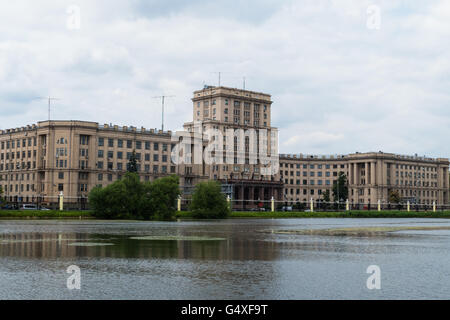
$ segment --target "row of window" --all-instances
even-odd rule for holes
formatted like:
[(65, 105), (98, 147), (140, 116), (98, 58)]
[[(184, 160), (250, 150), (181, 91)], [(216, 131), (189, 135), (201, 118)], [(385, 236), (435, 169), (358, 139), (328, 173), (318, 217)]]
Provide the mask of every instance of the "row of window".
[[(251, 102), (243, 102), (245, 111), (246, 110), (250, 110), (251, 106)], [(233, 104), (235, 108), (240, 108), (241, 106), (241, 101), (235, 100), (234, 99), (234, 104)], [(260, 110), (260, 106), (262, 105), (254, 103), (254, 112), (259, 112)], [(203, 102), (203, 106), (205, 107), (209, 107), (210, 105), (210, 101), (208, 100), (204, 100)], [(268, 107), (268, 105), (264, 104), (263, 107), (263, 111), (267, 113)], [(229, 100), (225, 98), (224, 102), (227, 107), (229, 104)], [(216, 99), (211, 100), (211, 105), (216, 105)], [(201, 103), (199, 100), (197, 103), (197, 107), (201, 107)]]
[[(98, 146), (100, 147), (105, 146), (105, 141), (107, 144), (107, 146), (112, 148), (116, 146), (116, 144), (118, 148), (124, 148), (125, 143), (126, 144), (126, 148), (132, 149), (133, 147), (138, 150), (145, 148), (145, 150), (150, 150), (151, 148), (151, 142), (149, 141), (134, 141), (134, 147), (133, 144), (133, 140), (128, 140), (118, 139), (116, 140), (112, 138), (104, 138), (100, 137), (99, 139), (98, 137)], [(168, 151), (168, 144), (164, 143), (154, 142), (153, 145), (153, 150), (155, 151), (159, 151), (160, 147), (161, 144), (162, 146), (162, 151)], [(175, 144), (171, 144), (171, 149), (175, 148)]]
[[(168, 173), (168, 166), (164, 165), (160, 166), (159, 165), (155, 165), (151, 166), (147, 164), (143, 166), (139, 164), (137, 164), (137, 170), (140, 172), (143, 167), (145, 173), (146, 172), (150, 172), (150, 168), (153, 168), (152, 172), (155, 173)], [(114, 165), (112, 162), (108, 162), (106, 168), (104, 167), (104, 163), (100, 160), (97, 164), (97, 169), (102, 169), (123, 171), (125, 170), (125, 166), (121, 163), (116, 163), (116, 167), (114, 169)], [(176, 167), (174, 166), (170, 166), (170, 173), (176, 173)], [(128, 162), (126, 165), (126, 169), (128, 169)]]
[(320, 169), (326, 168), (324, 169), (331, 169), (331, 167), (334, 169), (339, 169), (337, 168), (343, 169), (347, 167), (348, 165), (343, 164), (337, 165), (339, 164), (332, 164), (334, 165), (328, 164), (303, 164), (295, 163), (297, 164), (289, 163), (285, 163), (281, 162), (280, 164), (280, 168), (291, 168), (302, 169), (300, 168), (307, 169), (317, 169), (315, 168)]
[(9, 163), (4, 164), (0, 164), (0, 171), (19, 170), (25, 170), (36, 169), (36, 161), (30, 162), (32, 161), (27, 161), (29, 162), (19, 162), (8, 164)]
[[(10, 181), (15, 181), (13, 180), (20, 181), (29, 181), (30, 179), (33, 180), (35, 179), (35, 175), (34, 173), (30, 174), (30, 173), (25, 174), (21, 173), (23, 174), (13, 174), (9, 175)], [(8, 176), (8, 175), (4, 174), (6, 175), (0, 175), (0, 181), (7, 180)]]
[[(108, 151), (107, 154), (107, 158), (109, 159), (113, 159), (114, 157), (114, 152), (112, 151)], [(159, 154), (153, 154), (153, 158), (152, 156), (154, 162), (159, 162), (160, 156)], [(97, 153), (98, 158), (104, 158), (104, 150), (98, 150), (98, 155)], [(123, 159), (123, 152), (120, 151), (116, 153), (116, 158), (119, 159)], [(149, 154), (145, 154), (144, 157), (144, 161), (151, 161), (151, 155)], [(161, 161), (164, 162), (168, 162), (168, 155), (162, 155), (161, 157)], [(126, 155), (126, 159), (130, 161), (132, 154), (132, 152), (127, 152)], [(136, 159), (141, 162), (141, 153), (136, 153)]]
[[(314, 171), (310, 171), (309, 174), (310, 177), (316, 177), (314, 176), (320, 177), (324, 176), (329, 177), (334, 176), (332, 177), (336, 177), (338, 176), (338, 172), (336, 171), (332, 172), (328, 171), (324, 172), (320, 171), (316, 172)], [(303, 171), (301, 175), (301, 172), (297, 170), (296, 175), (298, 177), (302, 176), (305, 177), (309, 176), (307, 171)], [(281, 176), (285, 176), (289, 176), (289, 172), (288, 171), (284, 171), (284, 175), (283, 175), (283, 171), (281, 171)], [(292, 170), (290, 173), (290, 177), (291, 176), (294, 176), (294, 172)]]
[[(315, 185), (317, 182), (317, 185), (327, 185), (327, 186), (331, 185), (331, 180), (309, 180), (309, 185)], [(296, 180), (295, 183), (297, 185), (308, 185), (308, 180)], [(294, 180), (292, 179), (286, 179), (284, 180), (285, 184), (295, 185), (294, 184)]]
[(35, 190), (35, 185), (33, 184), (16, 184), (14, 185), (10, 184), (9, 187), (9, 191), (8, 189), (8, 185), (4, 185), (2, 189), (6, 192), (10, 191), (8, 192), (34, 192)]
[(22, 159), (34, 157), (35, 158), (37, 154), (36, 150), (29, 150), (27, 151), (22, 151), (12, 152), (0, 153), (0, 160), (4, 160)]
[(0, 149), (2, 150), (6, 149), (23, 148), (27, 147), (36, 146), (37, 145), (37, 141), (36, 137), (32, 137), (34, 138), (26, 138), (13, 140), (1, 141), (0, 145)]

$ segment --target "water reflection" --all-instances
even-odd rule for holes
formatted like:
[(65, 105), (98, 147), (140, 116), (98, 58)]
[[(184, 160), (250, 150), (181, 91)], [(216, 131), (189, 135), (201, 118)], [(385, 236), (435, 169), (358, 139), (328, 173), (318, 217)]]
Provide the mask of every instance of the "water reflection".
[[(208, 222), (195, 222), (185, 221), (178, 223), (77, 221), (0, 221), (0, 299), (299, 299), (330, 299), (449, 298), (450, 291), (450, 230), (401, 231), (395, 236), (364, 237), (266, 233), (258, 231), (271, 230), (325, 229), (348, 227), (374, 227), (404, 224), (409, 226), (450, 224), (449, 220), (391, 219), (291, 219), (287, 220), (232, 220)], [(77, 264), (82, 269), (83, 289), (77, 293), (66, 289), (67, 266)], [(382, 291), (368, 291), (365, 285), (367, 279), (366, 268), (373, 264), (380, 265), (383, 274)], [(131, 239), (145, 236), (171, 236), (221, 238), (226, 240), (216, 241), (163, 241)], [(77, 244), (113, 244), (93, 246), (72, 245)]]
[[(187, 241), (146, 240), (134, 239), (130, 236), (119, 235), (106, 236), (102, 234), (74, 233), (21, 233), (17, 234), (4, 234), (0, 236), (0, 257), (15, 257), (44, 259), (65, 258), (96, 257), (102, 258), (171, 259), (253, 260), (274, 260), (278, 258), (279, 247), (284, 244), (267, 241), (253, 241), (249, 239), (240, 239), (220, 241)], [(108, 245), (100, 245), (103, 243)]]

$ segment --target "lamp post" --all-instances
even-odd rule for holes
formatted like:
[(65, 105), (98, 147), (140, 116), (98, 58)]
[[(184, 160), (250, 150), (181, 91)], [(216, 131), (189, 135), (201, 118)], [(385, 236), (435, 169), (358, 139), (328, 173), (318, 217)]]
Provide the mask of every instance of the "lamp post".
[(242, 204), (243, 211), (245, 211), (245, 197), (244, 180), (244, 173), (246, 172), (242, 171), (241, 174), (241, 178), (242, 194), (242, 202), (243, 206)]

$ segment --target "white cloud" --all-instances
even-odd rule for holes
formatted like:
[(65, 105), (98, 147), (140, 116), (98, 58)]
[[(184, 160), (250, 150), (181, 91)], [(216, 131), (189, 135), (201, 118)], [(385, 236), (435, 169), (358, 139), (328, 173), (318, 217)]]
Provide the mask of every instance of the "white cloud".
[[(243, 75), (248, 89), (267, 92), (273, 95), (273, 125), (280, 128), (280, 151), (284, 153), (343, 153), (368, 150), (448, 156), (447, 139), (450, 129), (449, 110), (450, 94), (448, 90), (450, 66), (447, 56), (450, 46), (445, 40), (450, 30), (450, 7), (447, 0), (410, 3), (398, 0), (358, 1), (354, 0), (254, 1), (229, 9), (229, 1), (106, 1), (58, 1), (43, 0), (38, 3), (18, 0), (0, 5), (0, 128), (21, 126), (47, 118), (45, 101), (32, 100), (33, 96), (56, 96), (63, 99), (54, 104), (53, 117), (150, 127), (160, 127), (160, 102), (152, 97), (162, 94), (177, 95), (167, 101), (166, 128), (175, 129), (192, 119), (191, 93), (206, 83), (217, 84), (216, 71), (223, 71), (222, 81), (224, 85), (241, 87)], [(366, 27), (366, 9), (369, 4), (379, 5), (382, 16), (380, 31), (370, 30)], [(81, 10), (81, 30), (66, 29), (67, 6), (77, 4)]]

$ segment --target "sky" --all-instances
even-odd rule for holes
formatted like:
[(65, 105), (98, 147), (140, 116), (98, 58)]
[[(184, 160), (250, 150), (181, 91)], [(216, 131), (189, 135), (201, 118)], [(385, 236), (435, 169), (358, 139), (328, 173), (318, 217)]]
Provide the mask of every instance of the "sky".
[(356, 152), (380, 151), (434, 157), (450, 157), (448, 139), (450, 135), (450, 0), (411, 1), (395, 0), (250, 0), (246, 1), (154, 0), (34, 0), (1, 1), (0, 11), (0, 129), (23, 126), (47, 119), (47, 102), (37, 97), (54, 97), (59, 99), (52, 102), (51, 119), (82, 120), (150, 128), (161, 128), (161, 103), (155, 96), (174, 95), (166, 101), (165, 129), (180, 130), (184, 122), (192, 121), (192, 92), (206, 85), (217, 85), (220, 70), (222, 86), (243, 88), (244, 76), (247, 89), (272, 94), (272, 125), (280, 129), (279, 153), (328, 154), (346, 154)]

